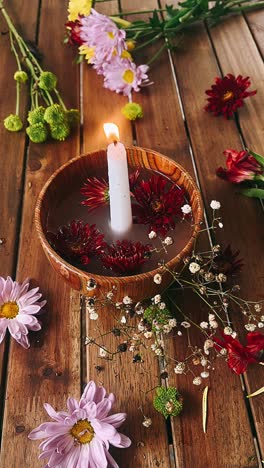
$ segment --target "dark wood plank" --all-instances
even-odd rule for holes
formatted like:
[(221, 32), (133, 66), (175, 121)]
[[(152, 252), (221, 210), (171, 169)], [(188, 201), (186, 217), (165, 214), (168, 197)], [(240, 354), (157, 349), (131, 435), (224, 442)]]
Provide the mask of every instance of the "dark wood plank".
[(264, 10), (260, 10), (252, 12), (248, 12), (245, 16), (256, 43), (259, 50), (262, 55), (262, 59), (264, 56), (264, 37), (263, 33), (264, 29)]
[[(0, 275), (4, 277), (8, 275), (12, 276), (15, 271), (16, 254), (17, 250), (20, 209), (22, 194), (22, 182), (25, 146), (25, 135), (23, 131), (15, 134), (9, 132), (4, 128), (3, 121), (9, 114), (15, 112), (16, 100), (16, 87), (13, 75), (17, 68), (15, 59), (10, 50), (9, 36), (7, 33), (8, 29), (1, 13), (0, 16), (0, 29), (2, 33), (0, 37), (1, 61), (0, 87), (1, 93), (0, 122), (1, 122), (0, 129), (1, 151), (0, 166), (1, 182), (0, 186), (1, 214), (0, 238), (2, 242), (0, 246)], [(23, 1), (16, 0), (11, 0), (8, 4), (8, 12), (16, 24), (23, 26), (24, 33), (28, 39), (35, 40), (35, 34), (38, 4), (38, 0), (32, 0), (30, 12)], [(0, 387), (3, 391), (5, 383), (2, 379), (3, 375), (3, 358), (6, 347), (6, 341), (4, 341), (0, 347)], [(26, 99), (26, 86), (21, 92), (21, 117), (25, 117)]]
[[(78, 294), (71, 291), (52, 270), (42, 252), (40, 244), (37, 238), (33, 222), (36, 199), (44, 183), (57, 167), (79, 152), (79, 139), (77, 131), (66, 143), (49, 143), (42, 145), (30, 145), (26, 179), (21, 238), (18, 266), (18, 280), (22, 280), (26, 277), (31, 277), (34, 284), (38, 283), (44, 296), (47, 300), (46, 313), (43, 317), (43, 331), (31, 335), (31, 347), (28, 351), (13, 342), (10, 350), (4, 421), (4, 433), (2, 457), (2, 466), (35, 468), (42, 465), (37, 458), (39, 452), (37, 443), (29, 441), (27, 437), (28, 433), (39, 424), (48, 419), (42, 404), (48, 402), (58, 409), (66, 408), (66, 400), (69, 395), (79, 397), (81, 391), (80, 383), (80, 302)], [(39, 46), (45, 55), (44, 66), (52, 69), (59, 77), (60, 88), (66, 97), (66, 104), (71, 107), (78, 106), (78, 68), (72, 64), (73, 53), (62, 44), (63, 28), (67, 10), (67, 1), (43, 0), (42, 5)], [(27, 1), (28, 12), (30, 5)], [(12, 451), (9, 447), (15, 447)]]

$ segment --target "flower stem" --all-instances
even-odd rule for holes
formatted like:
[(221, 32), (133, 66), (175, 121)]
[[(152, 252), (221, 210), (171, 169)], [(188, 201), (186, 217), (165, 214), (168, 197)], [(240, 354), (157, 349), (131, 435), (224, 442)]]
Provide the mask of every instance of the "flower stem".
[(150, 60), (147, 64), (149, 65), (151, 64), (160, 57), (160, 56), (167, 47), (167, 44), (164, 44)]
[(15, 56), (19, 72), (20, 71), (22, 70), (21, 65), (19, 57), (14, 45), (13, 36), (13, 34), (10, 29), (9, 33), (10, 39), (11, 49)]
[[(122, 10), (122, 16), (136, 15), (141, 14), (145, 14), (157, 12), (164, 12), (168, 10), (164, 9), (154, 9), (152, 10), (142, 10), (138, 11), (124, 12)], [(114, 14), (110, 16), (117, 17), (115, 16), (120, 16), (120, 14)]]
[(161, 38), (162, 34), (162, 32), (160, 32), (160, 33), (156, 35), (152, 38), (147, 41), (146, 41), (135, 48), (134, 51), (135, 52), (153, 43), (160, 38)]
[(20, 84), (17, 80), (16, 83), (16, 115), (19, 115), (19, 111), (20, 99)]

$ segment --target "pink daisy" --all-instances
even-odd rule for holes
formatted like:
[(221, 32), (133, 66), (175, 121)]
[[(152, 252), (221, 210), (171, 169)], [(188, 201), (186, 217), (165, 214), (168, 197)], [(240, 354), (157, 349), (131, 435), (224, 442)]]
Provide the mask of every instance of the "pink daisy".
[(91, 14), (80, 19), (81, 24), (80, 35), (82, 41), (90, 47), (95, 47), (95, 57), (90, 63), (96, 62), (97, 66), (99, 62), (102, 62), (106, 60), (111, 60), (113, 53), (121, 54), (124, 49), (126, 48), (125, 41), (126, 34), (124, 30), (120, 30), (112, 20), (106, 16), (99, 13), (92, 9)]
[(90, 381), (86, 386), (79, 402), (72, 397), (68, 398), (67, 403), (68, 412), (56, 412), (49, 403), (43, 405), (48, 414), (53, 420), (53, 422), (47, 422), (42, 424), (31, 432), (28, 437), (32, 440), (46, 439), (40, 445), (42, 452), (39, 458), (49, 459), (46, 468), (106, 468), (110, 466), (117, 468), (119, 467), (113, 458), (109, 453), (109, 444), (121, 448), (129, 447), (131, 443), (130, 439), (116, 430), (126, 419), (126, 413), (119, 413), (108, 416), (116, 397), (112, 393), (107, 395), (104, 387), (97, 387), (94, 381)]
[(125, 95), (129, 95), (132, 90), (139, 91), (142, 84), (146, 84), (148, 80), (147, 72), (149, 68), (148, 65), (142, 65), (138, 66), (133, 62), (129, 60), (120, 58), (119, 56), (115, 56), (110, 63), (105, 63), (104, 68), (104, 87), (109, 89), (118, 93), (122, 93)]
[(21, 284), (13, 280), (8, 276), (6, 280), (0, 276), (0, 343), (2, 342), (5, 336), (7, 327), (12, 337), (24, 348), (29, 348), (30, 346), (28, 339), (28, 330), (37, 331), (41, 329), (41, 326), (34, 314), (38, 314), (43, 306), (47, 303), (44, 301), (38, 302), (42, 295), (37, 287), (29, 290), (29, 283), (27, 279)]

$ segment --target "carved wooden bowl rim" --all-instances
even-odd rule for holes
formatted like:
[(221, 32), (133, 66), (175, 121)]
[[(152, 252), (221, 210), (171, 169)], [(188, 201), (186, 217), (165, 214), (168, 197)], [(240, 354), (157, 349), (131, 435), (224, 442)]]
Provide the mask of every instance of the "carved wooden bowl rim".
[[(82, 158), (87, 158), (91, 157), (95, 154), (102, 153), (106, 153), (106, 149), (100, 149), (85, 153), (71, 159), (58, 168), (49, 178), (43, 187), (38, 197), (35, 210), (35, 226), (42, 245), (43, 249), (61, 265), (65, 266), (72, 272), (88, 281), (92, 278), (97, 282), (101, 282), (104, 278), (108, 281), (114, 283), (119, 281), (124, 282), (129, 282), (133, 280), (133, 282), (141, 281), (147, 277), (153, 279), (155, 274), (165, 272), (162, 266), (146, 272), (128, 276), (110, 276), (94, 274), (81, 270), (69, 263), (63, 258), (59, 256), (57, 252), (53, 249), (47, 240), (41, 221), (41, 214), (43, 202), (47, 191), (59, 174), (63, 172), (67, 168)], [(198, 208), (195, 213), (197, 220), (193, 226), (193, 230), (187, 243), (181, 251), (174, 257), (165, 264), (170, 270), (183, 259), (186, 253), (189, 253), (193, 243), (197, 235), (200, 230), (200, 226), (203, 219), (203, 205), (201, 195), (192, 177), (182, 166), (172, 159), (156, 151), (149, 149), (135, 146), (133, 147), (126, 146), (126, 150), (130, 152), (140, 152), (144, 151), (158, 157), (167, 160), (169, 164), (172, 164), (177, 167), (190, 184), (193, 190), (191, 194), (196, 196)], [(169, 179), (171, 177), (166, 174)], [(186, 194), (190, 196), (191, 193)]]

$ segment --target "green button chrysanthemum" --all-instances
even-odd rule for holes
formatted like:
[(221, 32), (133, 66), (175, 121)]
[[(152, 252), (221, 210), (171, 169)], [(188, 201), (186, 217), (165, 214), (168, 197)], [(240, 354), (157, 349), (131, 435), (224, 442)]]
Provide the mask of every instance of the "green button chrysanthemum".
[(69, 136), (70, 132), (70, 128), (69, 124), (65, 121), (66, 122), (63, 122), (57, 126), (51, 126), (51, 137), (56, 140), (63, 141)]
[(133, 102), (131, 103), (127, 103), (121, 110), (122, 114), (129, 120), (135, 120), (143, 117), (143, 111), (142, 106), (137, 103)]
[(31, 126), (32, 125), (39, 123), (44, 123), (44, 119), (45, 109), (43, 106), (40, 106), (35, 109), (29, 112), (28, 115), (27, 119)]
[(40, 88), (47, 91), (51, 91), (55, 89), (57, 84), (57, 79), (56, 75), (51, 72), (47, 71), (41, 73), (38, 84), (39, 88)]
[(66, 114), (64, 110), (61, 105), (57, 104), (52, 104), (52, 105), (46, 108), (44, 115), (44, 120), (52, 126), (57, 126), (64, 122), (66, 120), (65, 116)]
[(158, 412), (162, 413), (165, 418), (169, 416), (178, 416), (181, 412), (183, 408), (183, 401), (178, 391), (175, 387), (167, 387), (169, 388), (161, 387), (156, 388), (156, 395), (154, 396), (153, 403), (154, 407)]
[(28, 79), (28, 75), (25, 71), (19, 70), (14, 73), (14, 80), (20, 83), (26, 83)]
[(4, 126), (8, 131), (15, 132), (19, 131), (23, 128), (23, 124), (22, 121), (19, 116), (14, 114), (10, 114), (9, 116), (4, 119)]
[(46, 125), (47, 124), (40, 123), (36, 123), (27, 127), (26, 132), (29, 137), (30, 140), (35, 143), (42, 143), (46, 141), (48, 137), (48, 129)]
[(78, 110), (79, 109), (69, 109), (66, 113), (67, 120), (70, 126), (73, 127), (77, 125), (80, 120), (80, 114)]

